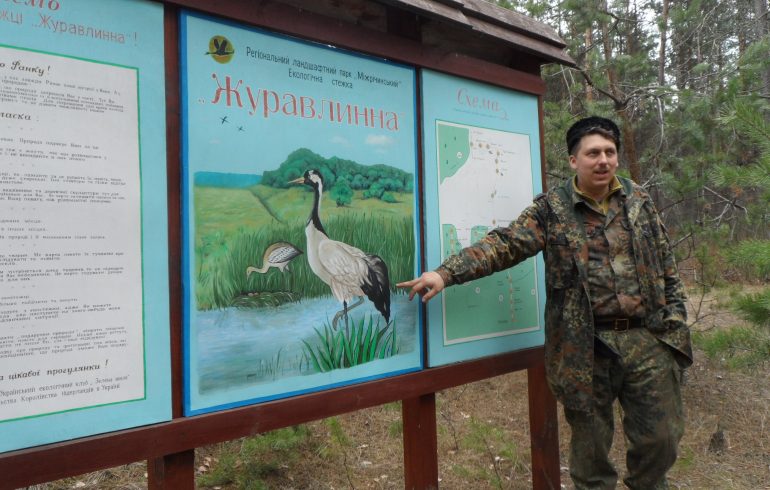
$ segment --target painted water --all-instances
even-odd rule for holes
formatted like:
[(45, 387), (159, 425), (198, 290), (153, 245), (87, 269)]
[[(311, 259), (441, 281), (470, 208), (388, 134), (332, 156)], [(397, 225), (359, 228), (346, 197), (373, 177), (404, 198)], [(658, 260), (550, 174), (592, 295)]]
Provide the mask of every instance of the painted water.
[[(314, 328), (323, 331), (324, 320), (331, 324), (334, 314), (342, 307), (334, 297), (325, 297), (286, 304), (279, 307), (242, 309), (230, 308), (197, 312), (196, 316), (199, 384), (200, 392), (204, 393), (275, 381), (284, 378), (306, 375), (314, 372), (303, 355), (303, 339), (315, 346), (317, 338)], [(419, 301), (409, 302), (406, 294), (392, 294), (391, 299), (391, 320), (396, 326), (399, 355), (412, 352), (418, 348), (418, 319)], [(378, 320), (382, 326), (385, 320), (367, 300), (363, 305), (352, 310), (349, 315), (350, 321), (359, 321), (363, 317), (373, 316), (375, 326)], [(345, 329), (344, 318), (338, 322), (338, 328)]]

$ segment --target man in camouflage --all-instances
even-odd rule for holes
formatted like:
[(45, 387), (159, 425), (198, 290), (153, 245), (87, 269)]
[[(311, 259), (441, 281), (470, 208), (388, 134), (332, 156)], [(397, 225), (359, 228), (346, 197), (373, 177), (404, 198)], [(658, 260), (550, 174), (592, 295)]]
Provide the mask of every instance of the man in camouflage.
[(623, 412), (623, 427), (627, 443), (627, 474), (623, 481), (629, 488), (643, 490), (668, 488), (666, 474), (675, 461), (684, 423), (680, 389), (680, 369), (692, 364), (692, 352), (686, 319), (685, 298), (668, 238), (650, 196), (634, 182), (616, 176), (620, 135), (617, 125), (606, 118), (590, 117), (578, 121), (566, 132), (569, 162), (576, 175), (562, 185), (538, 197), (507, 227), (495, 229), (474, 245), (447, 259), (439, 268), (398, 286), (411, 288), (410, 299), (419, 293), (426, 302), (448, 286), (462, 283), (511, 267), (542, 250), (546, 266), (545, 361), (548, 384), (562, 406), (571, 429), (570, 474), (577, 489), (615, 489), (618, 476), (608, 457), (614, 431), (613, 402), (619, 399)]

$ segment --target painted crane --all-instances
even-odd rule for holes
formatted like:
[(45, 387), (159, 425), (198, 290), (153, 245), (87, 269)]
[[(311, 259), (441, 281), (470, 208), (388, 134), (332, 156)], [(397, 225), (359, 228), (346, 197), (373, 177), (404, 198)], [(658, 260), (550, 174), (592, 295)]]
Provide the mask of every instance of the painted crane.
[[(359, 249), (343, 242), (330, 239), (327, 234), (319, 217), (321, 200), (323, 189), (323, 178), (318, 170), (307, 170), (302, 177), (289, 182), (291, 184), (302, 184), (310, 186), (314, 192), (313, 206), (305, 228), (307, 257), (311, 270), (325, 283), (329, 286), (335, 298), (343, 304), (343, 309), (336, 313), (332, 323), (333, 328), (337, 329), (337, 322), (344, 316), (347, 329), (348, 321), (348, 312), (364, 302), (365, 295), (382, 315), (387, 323), (390, 318), (390, 291), (387, 265), (379, 256), (365, 253)], [(356, 299), (356, 303), (350, 304), (352, 299)]]

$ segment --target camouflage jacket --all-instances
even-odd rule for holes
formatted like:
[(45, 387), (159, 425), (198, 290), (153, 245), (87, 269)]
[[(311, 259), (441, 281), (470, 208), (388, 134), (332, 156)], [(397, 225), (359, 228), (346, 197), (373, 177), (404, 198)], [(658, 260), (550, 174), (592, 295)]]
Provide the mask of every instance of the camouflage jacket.
[[(583, 221), (575, 206), (577, 199), (570, 181), (538, 197), (510, 226), (493, 230), (483, 239), (446, 260), (436, 271), (441, 275), (447, 286), (472, 280), (510, 267), (543, 250), (546, 271), (545, 346), (545, 360), (548, 383), (556, 397), (568, 408), (585, 411), (591, 408), (594, 349), (593, 313), (590, 300), (587, 274), (588, 246)], [(640, 187), (627, 179), (619, 178), (624, 190), (625, 219), (630, 227), (633, 252), (645, 314), (646, 327), (660, 340), (672, 348), (680, 365), (685, 368), (693, 362), (689, 331), (686, 322), (685, 295), (667, 235), (650, 196)]]

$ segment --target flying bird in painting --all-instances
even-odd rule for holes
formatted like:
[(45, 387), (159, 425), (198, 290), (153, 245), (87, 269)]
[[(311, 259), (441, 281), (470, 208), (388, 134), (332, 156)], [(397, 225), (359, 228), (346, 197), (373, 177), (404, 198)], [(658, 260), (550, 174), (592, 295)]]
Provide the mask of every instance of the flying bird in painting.
[(227, 49), (229, 43), (227, 39), (221, 39), (213, 38), (213, 44), (215, 49), (213, 52), (211, 51), (204, 53), (207, 55), (221, 56), (225, 56), (235, 53), (232, 50), (228, 51)]
[(254, 272), (264, 274), (271, 268), (277, 268), (282, 272), (288, 269), (289, 262), (304, 253), (289, 242), (279, 241), (268, 246), (263, 255), (262, 267), (258, 268), (251, 266), (246, 269), (247, 278)]
[[(335, 314), (332, 325), (335, 330), (340, 318), (344, 316), (347, 328), (348, 312), (364, 302), (363, 296), (367, 296), (388, 323), (390, 316), (390, 295), (388, 269), (384, 261), (378, 256), (365, 253), (359, 249), (348, 244), (330, 239), (321, 223), (319, 215), (321, 198), (323, 191), (323, 178), (318, 170), (307, 170), (303, 176), (288, 183), (295, 184), (306, 184), (314, 189), (314, 203), (305, 228), (308, 261), (311, 269), (321, 280), (329, 286), (335, 298), (343, 304), (343, 309)], [(355, 297), (356, 303), (349, 304)]]

